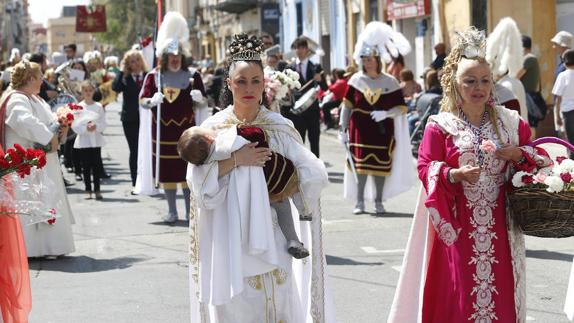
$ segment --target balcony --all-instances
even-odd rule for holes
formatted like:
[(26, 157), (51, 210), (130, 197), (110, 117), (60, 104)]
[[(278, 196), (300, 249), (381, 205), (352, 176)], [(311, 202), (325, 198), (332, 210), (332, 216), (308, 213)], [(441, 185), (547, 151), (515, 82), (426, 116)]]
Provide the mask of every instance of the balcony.
[(258, 1), (256, 0), (223, 0), (216, 4), (214, 8), (217, 10), (234, 14), (239, 14), (246, 11), (257, 7)]

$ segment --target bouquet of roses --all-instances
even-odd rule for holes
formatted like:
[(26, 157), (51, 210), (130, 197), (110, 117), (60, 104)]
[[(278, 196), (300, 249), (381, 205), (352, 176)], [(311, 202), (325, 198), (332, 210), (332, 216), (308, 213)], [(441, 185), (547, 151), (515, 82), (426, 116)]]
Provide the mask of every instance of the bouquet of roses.
[(301, 88), (301, 85), (299, 81), (299, 75), (297, 72), (287, 69), (283, 72), (275, 71), (265, 76), (265, 84), (266, 82), (265, 92), (268, 103), (269, 101), (269, 106), (272, 111), (278, 112), (280, 108), (281, 102), (283, 100), (287, 97), (290, 91)]
[(43, 222), (54, 225), (56, 217), (59, 217), (55, 208), (46, 207), (50, 200), (54, 200), (54, 196), (51, 195), (55, 190), (53, 183), (43, 178), (44, 174), (38, 171), (46, 165), (46, 157), (44, 151), (37, 149), (25, 149), (16, 143), (13, 148), (8, 149), (4, 155), (0, 155), (0, 200), (4, 203), (8, 203), (9, 207), (0, 212), (0, 215), (20, 215), (23, 223), (28, 224)]
[(557, 193), (565, 191), (574, 191), (574, 161), (562, 156), (556, 158), (554, 166), (533, 171), (534, 172), (519, 171), (514, 174), (512, 181), (513, 186), (517, 188), (526, 187), (534, 187), (543, 188), (550, 193)]
[(69, 103), (66, 105), (58, 108), (56, 112), (56, 116), (59, 122), (64, 126), (70, 126), (74, 120), (75, 114), (84, 109), (83, 108), (83, 107), (79, 105), (73, 103)]
[(43, 168), (46, 164), (46, 157), (44, 151), (37, 149), (24, 149), (19, 144), (15, 144), (14, 147), (7, 150), (5, 155), (0, 155), (0, 178), (8, 174), (15, 172), (22, 178), (30, 174), (32, 167)]

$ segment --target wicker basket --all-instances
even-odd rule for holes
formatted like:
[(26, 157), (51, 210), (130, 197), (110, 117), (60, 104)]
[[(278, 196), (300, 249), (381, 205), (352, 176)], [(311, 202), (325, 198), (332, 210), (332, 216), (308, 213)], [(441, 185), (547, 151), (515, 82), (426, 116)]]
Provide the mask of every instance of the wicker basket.
[[(525, 234), (538, 237), (559, 238), (574, 236), (574, 192), (549, 193), (545, 189), (539, 188), (523, 188), (516, 189), (509, 194), (509, 200), (511, 212), (514, 219), (519, 225)], [(563, 145), (574, 152), (574, 147), (567, 142), (557, 138), (551, 137), (546, 137), (535, 140), (531, 145), (535, 146), (542, 143), (554, 143)]]
[(509, 196), (509, 200), (513, 217), (526, 235), (541, 237), (560, 238), (574, 236), (574, 192), (549, 193), (544, 189), (521, 188), (513, 191)]

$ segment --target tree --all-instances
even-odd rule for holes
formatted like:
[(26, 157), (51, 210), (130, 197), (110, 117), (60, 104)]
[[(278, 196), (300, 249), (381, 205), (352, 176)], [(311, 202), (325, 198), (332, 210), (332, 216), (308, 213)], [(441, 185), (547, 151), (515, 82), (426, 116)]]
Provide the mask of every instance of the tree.
[(121, 54), (131, 48), (133, 44), (138, 43), (140, 39), (154, 33), (157, 13), (157, 6), (156, 1), (146, 0), (91, 0), (95, 4), (105, 4), (106, 8), (107, 28), (107, 32), (103, 33), (95, 33), (94, 35), (99, 44), (112, 46), (112, 51), (116, 54)]

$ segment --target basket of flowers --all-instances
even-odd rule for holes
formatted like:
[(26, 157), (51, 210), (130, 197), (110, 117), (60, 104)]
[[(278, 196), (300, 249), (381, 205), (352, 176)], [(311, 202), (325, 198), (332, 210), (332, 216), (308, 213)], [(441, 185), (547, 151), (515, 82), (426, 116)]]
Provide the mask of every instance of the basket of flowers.
[[(536, 169), (530, 172), (518, 171), (512, 177), (513, 190), (509, 194), (509, 203), (513, 218), (523, 230), (524, 234), (539, 237), (560, 238), (574, 236), (574, 160), (564, 157), (557, 157), (553, 165), (545, 168)], [(574, 151), (574, 146), (563, 140), (556, 138), (547, 137), (534, 140), (532, 146), (544, 143), (556, 143), (567, 147), (570, 151)]]

